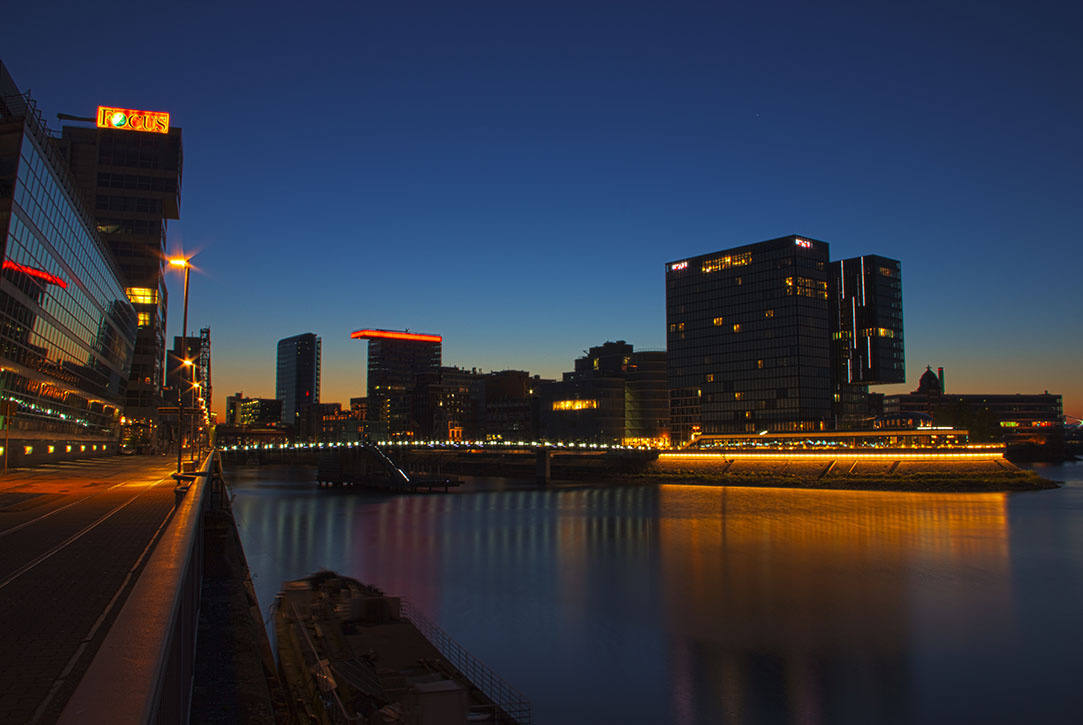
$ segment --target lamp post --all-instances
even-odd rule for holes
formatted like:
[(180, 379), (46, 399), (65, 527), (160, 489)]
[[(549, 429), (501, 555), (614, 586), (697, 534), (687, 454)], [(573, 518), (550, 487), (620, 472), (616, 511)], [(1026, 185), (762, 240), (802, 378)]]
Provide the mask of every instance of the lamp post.
[[(182, 348), (184, 356), (184, 365), (191, 367), (191, 362), (188, 358), (187, 330), (189, 276), (191, 265), (188, 259), (182, 258), (170, 258), (169, 265), (176, 267), (182, 267), (184, 271), (182, 342)], [(178, 384), (178, 435), (177, 474), (182, 473), (182, 460), (184, 440), (184, 396), (186, 391), (183, 391), (182, 386)]]

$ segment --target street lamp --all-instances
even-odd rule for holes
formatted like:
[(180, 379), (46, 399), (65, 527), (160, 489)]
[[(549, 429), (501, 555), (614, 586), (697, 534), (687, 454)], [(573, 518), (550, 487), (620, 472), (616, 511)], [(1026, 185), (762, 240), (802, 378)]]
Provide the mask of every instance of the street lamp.
[[(168, 260), (171, 266), (184, 268), (183, 314), (182, 337), (182, 349), (185, 356), (184, 365), (191, 367), (192, 361), (188, 359), (187, 330), (189, 276), (191, 265), (187, 258), (172, 258)], [(178, 435), (177, 474), (182, 473), (182, 459), (184, 439), (184, 392), (178, 384)]]

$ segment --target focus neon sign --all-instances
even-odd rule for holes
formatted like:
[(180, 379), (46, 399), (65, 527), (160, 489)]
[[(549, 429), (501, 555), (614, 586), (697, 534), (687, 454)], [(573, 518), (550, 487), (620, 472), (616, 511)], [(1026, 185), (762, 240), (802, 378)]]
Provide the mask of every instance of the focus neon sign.
[(120, 130), (159, 133), (169, 133), (169, 114), (165, 112), (157, 112), (98, 106), (96, 127)]

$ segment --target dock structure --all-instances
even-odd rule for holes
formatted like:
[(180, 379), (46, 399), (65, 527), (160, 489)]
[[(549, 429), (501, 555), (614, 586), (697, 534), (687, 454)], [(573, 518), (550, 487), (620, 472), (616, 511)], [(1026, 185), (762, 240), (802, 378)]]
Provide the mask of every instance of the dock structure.
[(509, 725), (529, 725), (532, 721), (532, 706), (528, 700), (465, 650), (406, 601), (332, 572), (321, 572), (307, 578), (286, 583), (276, 599), (274, 619), (281, 671), (295, 701), (301, 704), (305, 716), (312, 722), (383, 722), (409, 725), (452, 724), (480, 721)]

